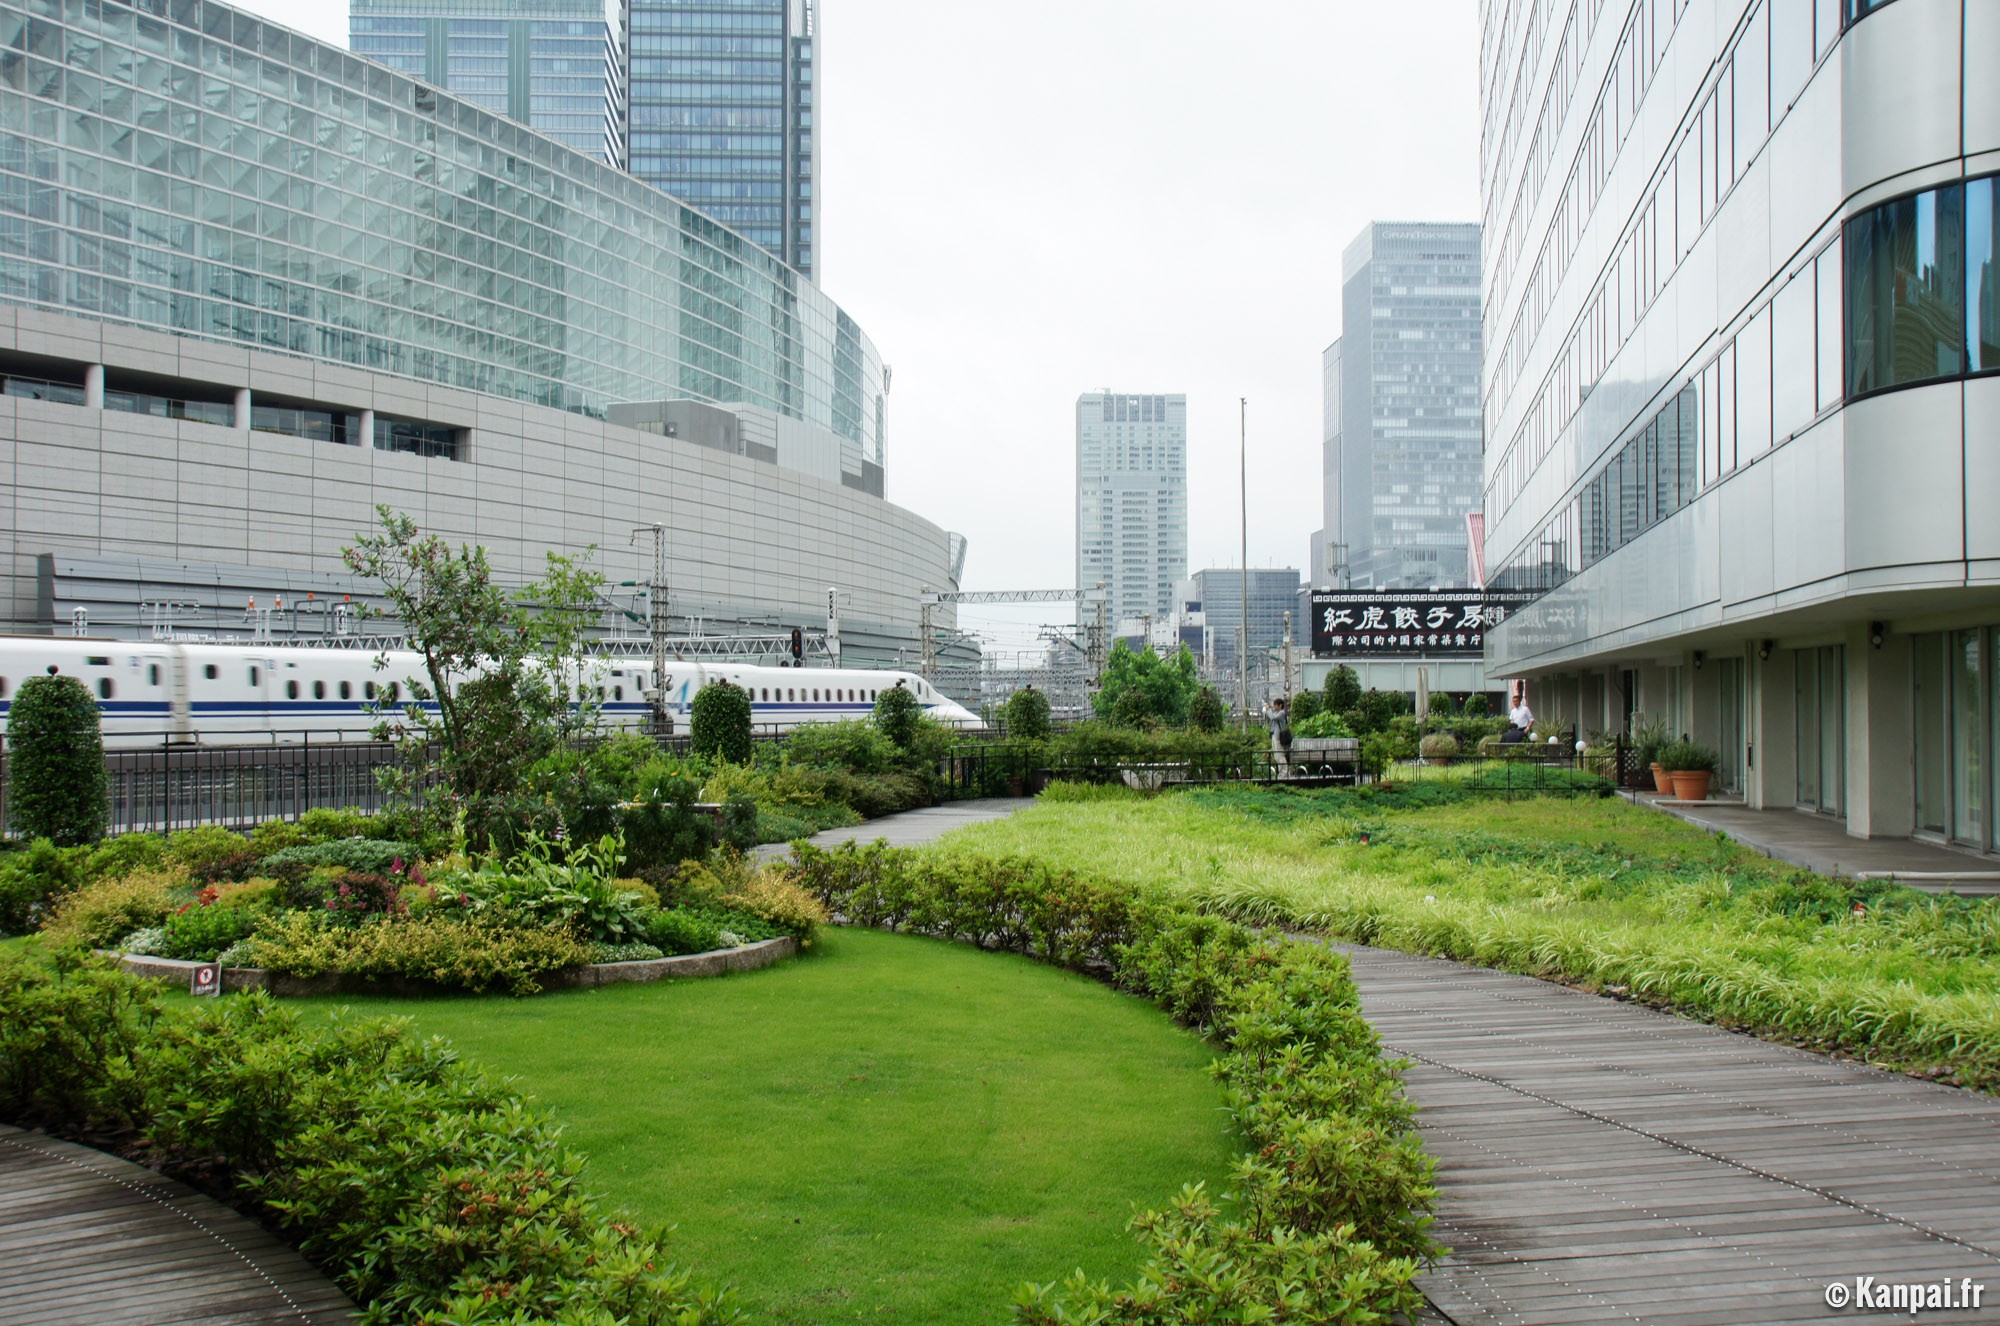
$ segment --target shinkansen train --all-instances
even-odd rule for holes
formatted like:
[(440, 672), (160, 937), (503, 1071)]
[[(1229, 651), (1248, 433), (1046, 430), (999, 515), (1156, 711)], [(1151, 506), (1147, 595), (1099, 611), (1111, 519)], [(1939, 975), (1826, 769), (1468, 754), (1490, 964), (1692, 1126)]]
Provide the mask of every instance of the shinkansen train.
[[(172, 742), (212, 745), (367, 739), (382, 707), (402, 704), (410, 692), (410, 679), (425, 677), (421, 656), (414, 652), (268, 645), (201, 644), (60, 637), (0, 636), (0, 731), (18, 686), (29, 677), (57, 672), (79, 678), (97, 698), (106, 746), (132, 748)], [(981, 721), (916, 674), (890, 670), (777, 668), (720, 661), (673, 660), (667, 665), (664, 684), (676, 730), (685, 731), (694, 697), (704, 686), (723, 679), (749, 692), (754, 723), (767, 732), (803, 724), (868, 718), (882, 690), (900, 686), (914, 693), (927, 715), (952, 727), (976, 727)], [(653, 668), (650, 659), (592, 659), (583, 682), (595, 689), (603, 721), (610, 727), (640, 727), (648, 721)]]

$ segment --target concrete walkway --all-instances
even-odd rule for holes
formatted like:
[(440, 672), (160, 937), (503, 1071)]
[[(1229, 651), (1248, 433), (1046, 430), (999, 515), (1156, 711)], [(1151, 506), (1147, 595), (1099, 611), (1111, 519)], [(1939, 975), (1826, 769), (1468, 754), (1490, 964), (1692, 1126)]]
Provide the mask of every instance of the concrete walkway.
[[(1423, 1322), (1474, 1326), (1641, 1323), (1669, 1326), (1911, 1319), (1907, 1310), (1889, 1311), (1894, 1286), (1918, 1282), (1934, 1295), (1949, 1280), (1952, 1306), (1927, 1309), (1923, 1320), (2000, 1324), (2000, 1100), (1845, 1063), (1541, 981), (1383, 950), (1337, 944), (1349, 957), (1365, 1011), (1390, 1055), (1414, 1061), (1405, 1079), (1427, 1150), (1439, 1163), (1438, 1237), (1455, 1251), (1420, 1281), (1433, 1306)], [(1027, 802), (995, 801), (914, 813), (820, 836), (915, 844), (962, 823), (1001, 817)], [(1979, 1306), (1962, 1306), (1974, 1286), (1982, 1291)], [(1843, 857), (1866, 869), (1873, 857)]]
[(1752, 809), (1735, 802), (1676, 802), (1641, 793), (1635, 800), (1708, 830), (1726, 832), (1731, 839), (1771, 857), (1825, 875), (1892, 879), (1916, 889), (1972, 895), (2000, 895), (2000, 860), (1908, 839), (1850, 837), (1841, 820), (1792, 809)]
[[(879, 839), (897, 847), (924, 846), (953, 829), (1006, 817), (1034, 803), (1031, 799), (989, 798), (962, 801), (883, 817), (854, 826), (826, 831), (807, 839), (814, 846), (829, 848), (848, 842), (871, 843)], [(772, 843), (754, 849), (758, 860), (778, 859), (789, 855), (789, 843)]]
[(234, 1326), (353, 1322), (357, 1317), (349, 1301), (296, 1251), (249, 1219), (148, 1169), (82, 1146), (0, 1124), (0, 1322), (8, 1326), (129, 1326), (133, 1323), (230, 1323)]

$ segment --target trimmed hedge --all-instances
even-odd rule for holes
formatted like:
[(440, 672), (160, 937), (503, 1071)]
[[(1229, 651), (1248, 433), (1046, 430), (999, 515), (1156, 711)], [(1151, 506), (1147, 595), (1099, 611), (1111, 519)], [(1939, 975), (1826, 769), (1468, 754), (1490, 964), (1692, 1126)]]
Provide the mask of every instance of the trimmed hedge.
[(1433, 1163), (1423, 1155), (1394, 1065), (1382, 1062), (1376, 1035), (1362, 1017), (1345, 959), (1324, 948), (1178, 906), (1168, 898), (1021, 859), (975, 860), (851, 844), (830, 852), (795, 844), (797, 880), (850, 922), (948, 938), (1097, 973), (1214, 1037), (1225, 1051), (1216, 1068), (1247, 1146), (1226, 1211), (1194, 1184), (1162, 1211), (1142, 1213), (1132, 1223), (1151, 1253), (1135, 1284), (1119, 1290), (1075, 1276), (1059, 1285), (1023, 1286), (1014, 1304), (1021, 1325), (1246, 1321), (1365, 1324), (1420, 1310), (1414, 1275), (1443, 1251), (1430, 1236)]
[(109, 816), (108, 787), (97, 702), (83, 682), (73, 676), (32, 676), (20, 684), (9, 711), (7, 813), (17, 834), (25, 839), (46, 838), (58, 846), (82, 845), (102, 839)]
[(127, 1135), (148, 1163), (226, 1197), (285, 1234), (364, 1308), (364, 1321), (439, 1326), (508, 1326), (527, 1321), (565, 1326), (731, 1326), (744, 1320), (725, 1296), (695, 1285), (663, 1255), (664, 1232), (628, 1225), (581, 1187), (583, 1158), (563, 1147), (553, 1118), (464, 1064), (442, 1040), (418, 1040), (407, 1021), (340, 1019), (319, 1028), (260, 994), (170, 1006), (152, 984), (128, 980), (100, 959), (53, 970), (16, 959), (0, 960), (0, 1118), (73, 1136)]

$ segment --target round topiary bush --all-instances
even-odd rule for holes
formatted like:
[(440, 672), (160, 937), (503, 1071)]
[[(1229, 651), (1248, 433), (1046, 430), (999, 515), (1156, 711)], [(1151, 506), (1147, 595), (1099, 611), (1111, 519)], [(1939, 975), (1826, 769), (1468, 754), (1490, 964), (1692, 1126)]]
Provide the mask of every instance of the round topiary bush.
[(907, 750), (914, 739), (922, 709), (921, 703), (912, 691), (899, 683), (881, 691), (873, 710), (873, 722), (899, 749)]
[(747, 763), (751, 753), (752, 706), (748, 692), (724, 680), (718, 680), (702, 687), (695, 695), (691, 709), (691, 735), (693, 752), (698, 755), (712, 755), (732, 763)]
[(1220, 696), (1214, 687), (1204, 685), (1197, 691), (1190, 702), (1189, 717), (1191, 726), (1199, 732), (1212, 733), (1221, 731), (1227, 719), (1227, 713)]
[(1433, 733), (1422, 738), (1419, 744), (1419, 754), (1425, 759), (1442, 759), (1456, 756), (1460, 749), (1457, 739), (1449, 733)]
[(97, 702), (83, 683), (74, 677), (52, 675), (28, 678), (20, 686), (9, 713), (7, 809), (15, 832), (26, 838), (45, 838), (62, 847), (91, 843), (103, 837), (109, 814), (107, 780)]
[(1006, 702), (1004, 717), (1005, 728), (1010, 739), (1024, 741), (1045, 739), (1050, 733), (1050, 705), (1046, 695), (1029, 685), (1011, 695)]

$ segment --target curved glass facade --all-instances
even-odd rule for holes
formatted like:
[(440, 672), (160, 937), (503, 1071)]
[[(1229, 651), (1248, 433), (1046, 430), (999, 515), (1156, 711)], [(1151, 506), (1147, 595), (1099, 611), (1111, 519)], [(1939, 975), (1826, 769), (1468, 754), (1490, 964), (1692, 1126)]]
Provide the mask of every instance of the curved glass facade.
[(882, 464), (880, 359), (857, 325), (813, 285), (751, 242), (643, 183), (530, 130), (339, 50), (210, 0), (0, 0), (0, 299), (327, 360), (598, 416), (609, 403), (681, 397), (755, 405), (826, 428), (843, 439), (842, 471)]

